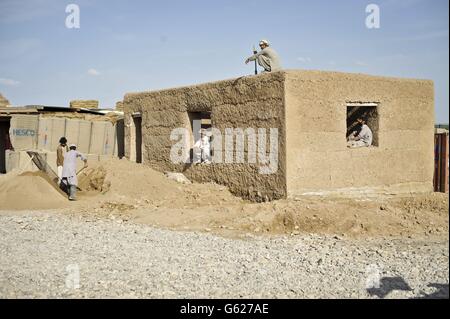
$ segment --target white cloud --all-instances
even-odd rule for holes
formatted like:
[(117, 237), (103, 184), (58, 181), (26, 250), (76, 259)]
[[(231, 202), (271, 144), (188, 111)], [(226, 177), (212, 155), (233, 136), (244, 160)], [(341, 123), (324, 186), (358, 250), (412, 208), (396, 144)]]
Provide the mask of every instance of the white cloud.
[(368, 64), (362, 61), (356, 61), (355, 64), (359, 66), (368, 66)]
[(0, 78), (0, 84), (6, 85), (9, 86), (15, 86), (19, 84), (20, 84), (20, 82), (12, 79)]
[(297, 61), (301, 62), (302, 63), (308, 63), (312, 61), (312, 59), (308, 57), (297, 57)]
[(87, 73), (92, 76), (96, 76), (100, 75), (100, 72), (97, 70), (92, 68), (88, 70)]

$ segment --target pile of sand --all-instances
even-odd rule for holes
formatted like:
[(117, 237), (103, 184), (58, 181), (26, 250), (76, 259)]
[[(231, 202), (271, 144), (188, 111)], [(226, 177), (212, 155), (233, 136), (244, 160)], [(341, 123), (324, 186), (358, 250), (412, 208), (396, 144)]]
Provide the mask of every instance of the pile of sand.
[(418, 234), (445, 234), (448, 230), (448, 197), (444, 194), (426, 194), (401, 197), (358, 198), (354, 199), (336, 198), (306, 197), (299, 201), (283, 200), (266, 203), (252, 203), (233, 196), (226, 187), (214, 184), (181, 184), (167, 178), (164, 174), (141, 164), (132, 163), (125, 159), (121, 160), (115, 159), (101, 163), (100, 167), (92, 168), (91, 176), (99, 176), (97, 190), (107, 187), (110, 191), (103, 193), (100, 202), (98, 195), (92, 198), (97, 207), (93, 210), (93, 204), (89, 204), (83, 212), (88, 215), (113, 216), (126, 220), (175, 229), (205, 230), (223, 234), (250, 233), (263, 234), (310, 233), (333, 234), (353, 236), (402, 236)]
[(82, 190), (78, 194), (78, 202), (69, 202), (42, 173), (27, 173), (20, 176), (15, 172), (0, 177), (0, 209), (42, 209), (67, 207), (71, 213), (133, 221), (173, 229), (211, 231), (225, 235), (233, 235), (241, 233), (270, 234), (294, 234), (309, 233), (332, 234), (351, 236), (371, 236), (448, 235), (448, 196), (444, 194), (432, 194), (412, 195), (400, 197), (358, 198), (349, 199), (339, 198), (306, 197), (299, 200), (281, 200), (268, 203), (252, 203), (233, 196), (226, 187), (214, 184), (181, 184), (168, 178), (161, 172), (156, 171), (144, 165), (131, 162), (125, 159), (113, 159), (90, 166), (79, 175), (79, 185)]
[(16, 171), (3, 177), (0, 180), (0, 210), (7, 210), (38, 209), (45, 209), (60, 208), (67, 205), (67, 200), (63, 194), (50, 184), (46, 175), (40, 172), (27, 172), (19, 175)]
[(131, 162), (125, 159), (120, 160), (116, 159), (103, 162), (98, 167), (92, 167), (93, 171), (91, 176), (100, 176), (105, 175), (104, 180), (99, 179), (99, 183), (102, 183), (102, 188), (108, 188), (107, 196), (108, 200), (125, 200), (127, 204), (135, 204), (136, 201), (170, 208), (191, 207), (191, 208), (229, 203), (243, 202), (243, 200), (232, 195), (226, 187), (212, 183), (204, 184), (195, 183), (191, 184), (182, 184), (168, 178), (163, 173), (152, 169), (144, 165)]
[(94, 168), (88, 168), (82, 171), (78, 176), (78, 184), (79, 188), (83, 191), (93, 192), (98, 191), (96, 192), (106, 193), (110, 188), (110, 182), (105, 181), (106, 175), (107, 174), (106, 170), (103, 166), (99, 166)]

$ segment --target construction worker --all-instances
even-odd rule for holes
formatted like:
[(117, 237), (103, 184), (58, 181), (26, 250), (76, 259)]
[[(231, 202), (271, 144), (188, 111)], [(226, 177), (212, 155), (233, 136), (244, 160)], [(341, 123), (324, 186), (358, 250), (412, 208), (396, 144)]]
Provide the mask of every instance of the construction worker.
[(87, 162), (87, 158), (82, 154), (76, 150), (76, 145), (72, 143), (69, 147), (69, 151), (64, 155), (64, 162), (62, 176), (62, 181), (65, 185), (69, 196), (69, 200), (76, 200), (76, 191), (78, 183), (76, 169), (77, 165), (76, 164), (76, 159), (79, 157), (84, 163), (84, 167), (88, 166)]
[(273, 72), (281, 70), (281, 63), (278, 55), (275, 50), (271, 49), (269, 42), (266, 40), (260, 40), (259, 44), (261, 51), (257, 52), (252, 56), (246, 59), (245, 63), (247, 64), (251, 61), (257, 61), (260, 66), (264, 68), (264, 72)]
[(361, 129), (358, 134), (355, 130), (349, 137), (347, 143), (347, 147), (351, 148), (368, 147), (372, 145), (373, 139), (373, 134), (371, 129), (366, 124), (366, 120), (362, 118), (358, 118), (357, 120), (359, 124), (361, 127)]
[(68, 151), (67, 140), (65, 137), (61, 137), (59, 141), (59, 144), (57, 148), (57, 158), (56, 162), (57, 166), (58, 182), (59, 185), (61, 183), (62, 175), (64, 160), (64, 154)]

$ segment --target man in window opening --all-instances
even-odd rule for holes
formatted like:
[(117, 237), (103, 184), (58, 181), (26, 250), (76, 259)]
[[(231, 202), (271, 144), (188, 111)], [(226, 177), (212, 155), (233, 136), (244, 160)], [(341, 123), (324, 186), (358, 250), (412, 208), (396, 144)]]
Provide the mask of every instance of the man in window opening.
[(193, 163), (196, 164), (204, 163), (205, 164), (210, 164), (211, 160), (211, 152), (209, 132), (205, 129), (202, 129), (198, 132), (200, 133), (200, 137), (195, 143), (193, 147)]
[(273, 72), (281, 70), (281, 64), (279, 56), (275, 50), (271, 48), (269, 42), (266, 40), (261, 40), (259, 43), (261, 50), (260, 52), (254, 51), (254, 55), (246, 59), (245, 63), (247, 64), (251, 61), (257, 61), (260, 66), (264, 68), (265, 72)]
[(351, 148), (368, 147), (372, 145), (373, 138), (373, 134), (371, 130), (366, 124), (366, 120), (362, 118), (358, 118), (357, 120), (360, 126), (361, 126), (361, 130), (358, 134), (357, 131), (352, 132), (348, 138), (347, 145), (347, 147)]

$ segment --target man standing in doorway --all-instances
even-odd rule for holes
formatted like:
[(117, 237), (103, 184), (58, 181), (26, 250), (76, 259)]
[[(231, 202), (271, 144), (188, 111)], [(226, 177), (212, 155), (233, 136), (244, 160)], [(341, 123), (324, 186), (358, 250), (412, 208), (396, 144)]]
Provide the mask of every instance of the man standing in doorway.
[(76, 200), (76, 191), (78, 183), (76, 169), (76, 159), (79, 158), (84, 162), (84, 167), (87, 167), (87, 158), (82, 154), (76, 150), (76, 145), (72, 144), (69, 146), (69, 150), (64, 156), (64, 161), (62, 177), (62, 182), (66, 185), (68, 190), (69, 200)]
[(210, 132), (209, 132), (205, 129), (200, 129), (199, 133), (200, 137), (196, 142), (193, 147), (193, 165), (202, 163), (205, 164), (210, 164), (211, 162), (211, 157)]
[(245, 63), (247, 64), (251, 61), (257, 61), (260, 66), (264, 68), (264, 72), (273, 72), (281, 70), (281, 64), (279, 56), (275, 50), (271, 48), (269, 42), (266, 40), (260, 40), (259, 44), (261, 51), (257, 52), (252, 56), (246, 59)]

